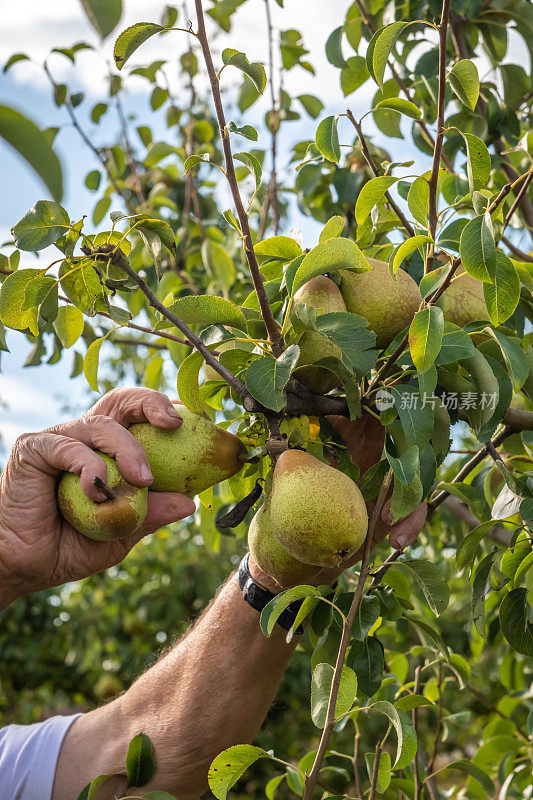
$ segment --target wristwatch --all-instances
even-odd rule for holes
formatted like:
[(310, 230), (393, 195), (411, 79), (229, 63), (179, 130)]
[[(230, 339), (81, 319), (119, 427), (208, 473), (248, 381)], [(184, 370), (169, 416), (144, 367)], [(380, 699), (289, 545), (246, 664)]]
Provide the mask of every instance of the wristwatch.
[[(254, 581), (249, 569), (249, 553), (247, 553), (240, 563), (238, 573), (239, 585), (243, 593), (243, 597), (244, 601), (257, 611), (262, 612), (265, 607), (276, 595), (261, 586)], [(277, 619), (277, 623), (285, 630), (290, 630), (294, 623), (302, 602), (300, 599), (292, 603), (281, 613)], [(303, 625), (299, 625), (294, 632), (297, 636), (304, 633)]]

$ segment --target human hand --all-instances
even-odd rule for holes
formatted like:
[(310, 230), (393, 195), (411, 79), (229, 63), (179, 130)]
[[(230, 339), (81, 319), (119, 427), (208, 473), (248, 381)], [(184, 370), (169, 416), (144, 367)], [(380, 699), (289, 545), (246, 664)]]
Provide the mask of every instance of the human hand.
[(97, 503), (106, 499), (92, 483), (96, 476), (106, 481), (107, 468), (104, 462), (93, 450), (98, 449), (116, 458), (119, 469), (125, 479), (137, 487), (149, 486), (153, 479), (142, 445), (126, 430), (130, 424), (147, 421), (160, 428), (175, 429), (181, 425), (181, 419), (166, 396), (151, 389), (114, 389), (103, 397), (82, 418), (35, 433), (25, 434), (16, 441), (5, 469), (0, 478), (0, 608), (5, 607), (18, 596), (85, 577), (119, 563), (140, 539), (163, 526), (192, 514), (196, 506), (191, 499), (179, 493), (148, 493), (148, 513), (141, 527), (124, 539), (106, 542), (91, 540), (80, 534), (60, 516), (56, 498), (56, 479), (64, 470), (80, 475), (83, 492)]

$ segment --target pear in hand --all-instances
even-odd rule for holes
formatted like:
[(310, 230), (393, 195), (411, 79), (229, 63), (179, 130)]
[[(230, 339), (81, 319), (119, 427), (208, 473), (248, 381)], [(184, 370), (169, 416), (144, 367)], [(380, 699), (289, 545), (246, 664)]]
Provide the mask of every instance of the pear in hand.
[(367, 258), (372, 270), (358, 274), (348, 270), (339, 271), (342, 277), (341, 290), (348, 311), (359, 315), (368, 320), (369, 328), (376, 333), (376, 343), (378, 348), (385, 348), (399, 332), (410, 325), (422, 299), (418, 285), (409, 274), (400, 268), (395, 279), (390, 275), (388, 264), (379, 260)]
[(338, 470), (323, 463), (308, 453), (297, 450), (287, 450), (278, 458), (273, 477), (270, 512), (273, 530), (281, 546), (296, 559), (317, 566), (335, 566), (355, 552), (361, 545), (367, 532), (368, 520), (365, 502), (356, 484), (346, 475)]
[(248, 536), (248, 543), (251, 554), (259, 568), (275, 580), (283, 589), (306, 583), (320, 570), (315, 566), (304, 563), (294, 558), (282, 547), (273, 530), (270, 512), (271, 498), (269, 494), (251, 521)]
[[(298, 342), (300, 349), (300, 355), (295, 376), (298, 380), (313, 392), (319, 394), (327, 393), (340, 384), (336, 375), (324, 367), (316, 366), (306, 366), (328, 357), (340, 358), (341, 351), (338, 345), (322, 336), (316, 331), (309, 330), (304, 332)], [(346, 311), (346, 306), (340, 291), (335, 283), (325, 276), (320, 275), (313, 278), (301, 287), (294, 296), (294, 301), (318, 308), (323, 313), (339, 312)]]
[(147, 423), (134, 424), (129, 429), (142, 445), (146, 453), (154, 479), (150, 491), (161, 491), (180, 492), (191, 497), (218, 483), (235, 475), (243, 466), (243, 459), (246, 449), (240, 440), (232, 434), (220, 428), (204, 416), (192, 412), (182, 405), (174, 406), (184, 421), (177, 430), (164, 430)]
[(106, 541), (121, 539), (137, 530), (145, 519), (147, 512), (147, 487), (139, 488), (128, 483), (122, 476), (114, 459), (103, 453), (97, 451), (99, 456), (105, 461), (107, 468), (107, 485), (115, 498), (96, 502), (86, 496), (82, 489), (79, 477), (71, 473), (64, 473), (58, 487), (58, 503), (62, 515), (78, 532), (91, 539)]

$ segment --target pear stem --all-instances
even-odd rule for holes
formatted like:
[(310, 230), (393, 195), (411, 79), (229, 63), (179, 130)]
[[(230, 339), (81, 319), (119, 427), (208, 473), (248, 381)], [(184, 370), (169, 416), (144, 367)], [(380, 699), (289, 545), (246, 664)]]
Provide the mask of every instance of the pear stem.
[(116, 495), (102, 479), (97, 476), (93, 480), (93, 485), (103, 494), (104, 494), (107, 500), (112, 500), (116, 498)]
[(389, 470), (382, 485), (370, 518), (368, 529), (365, 541), (364, 550), (359, 577), (351, 605), (343, 626), (343, 630), (332, 681), (325, 722), (319, 745), (311, 771), (306, 779), (302, 800), (311, 800), (328, 746), (335, 722), (335, 710), (346, 653), (350, 642), (351, 632), (363, 594), (365, 585), (370, 572), (369, 562), (372, 545), (374, 531), (389, 490), (392, 479), (392, 471)]

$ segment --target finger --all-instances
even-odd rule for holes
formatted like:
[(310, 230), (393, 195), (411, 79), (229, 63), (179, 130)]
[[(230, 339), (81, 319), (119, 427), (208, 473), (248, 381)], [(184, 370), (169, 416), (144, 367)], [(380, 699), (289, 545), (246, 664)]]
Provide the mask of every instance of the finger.
[(154, 532), (164, 526), (185, 518), (195, 512), (196, 506), (192, 499), (180, 493), (162, 492), (148, 492), (148, 509), (146, 518), (139, 530), (122, 540), (131, 548), (146, 535)]
[(85, 494), (91, 499), (98, 502), (106, 499), (94, 485), (93, 481), (96, 476), (106, 483), (107, 479), (107, 467), (102, 458), (83, 442), (65, 436), (45, 431), (38, 434), (27, 435), (18, 440), (13, 449), (13, 458), (23, 467), (29, 467), (53, 477), (65, 471), (79, 475), (82, 488)]
[(393, 517), (391, 509), (392, 496), (390, 496), (383, 505), (381, 512), (381, 518), (384, 523), (389, 526), (393, 525)]
[(177, 429), (182, 423), (182, 419), (167, 396), (155, 390), (144, 388), (123, 388), (113, 390), (100, 399), (84, 416), (89, 417), (97, 415), (109, 416), (125, 428), (134, 423), (150, 422), (156, 426), (165, 429)]
[(391, 546), (396, 549), (401, 550), (413, 543), (418, 536), (425, 522), (427, 514), (427, 507), (423, 502), (410, 514), (391, 528), (389, 535), (389, 541)]

